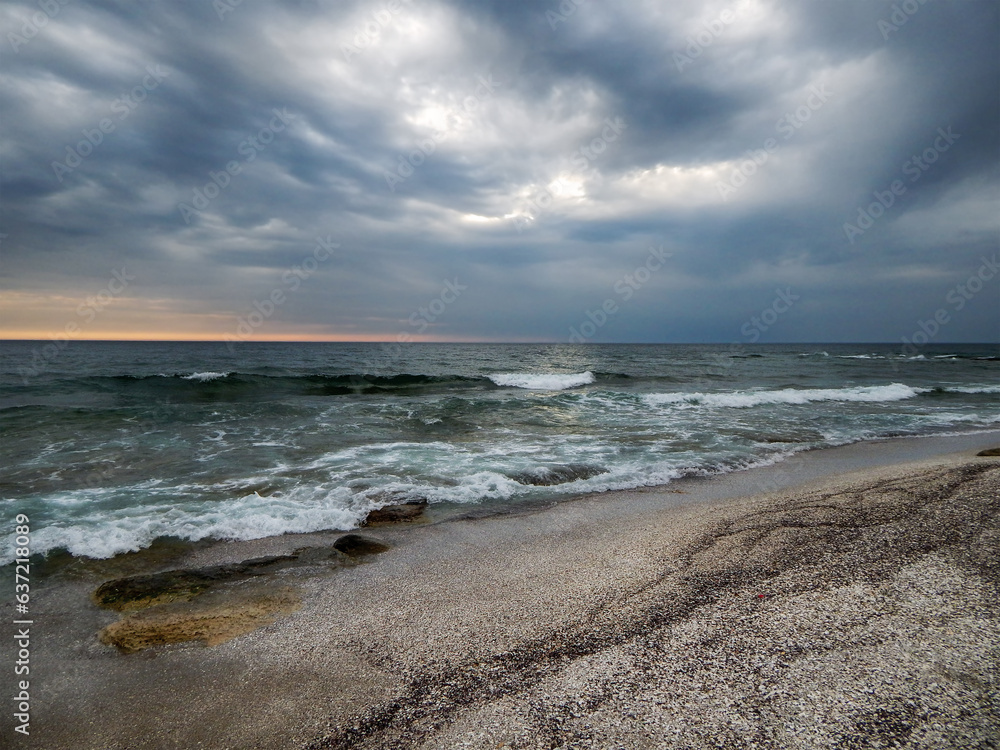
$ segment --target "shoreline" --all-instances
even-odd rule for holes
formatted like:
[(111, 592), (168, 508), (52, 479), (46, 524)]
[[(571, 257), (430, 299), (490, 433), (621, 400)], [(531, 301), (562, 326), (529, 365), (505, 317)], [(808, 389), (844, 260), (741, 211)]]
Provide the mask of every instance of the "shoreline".
[[(403, 530), (420, 526), (536, 513), (568, 503), (603, 499), (612, 505), (625, 496), (633, 503), (648, 495), (665, 496), (678, 495), (676, 504), (717, 501), (804, 486), (827, 477), (860, 470), (875, 469), (932, 458), (960, 451), (973, 452), (1000, 444), (1000, 429), (941, 435), (920, 435), (872, 439), (839, 446), (827, 446), (800, 451), (773, 462), (712, 474), (683, 476), (666, 484), (575, 494), (519, 502), (493, 502), (477, 505), (429, 504), (416, 522), (382, 525), (374, 528), (383, 533), (397, 528)], [(204, 558), (236, 560), (257, 554), (281, 554), (304, 544), (326, 543), (332, 538), (351, 531), (366, 532), (367, 526), (346, 530), (333, 529), (281, 534), (245, 540), (206, 538), (195, 541), (170, 537), (156, 539), (150, 547), (105, 558), (78, 557), (64, 552), (48, 553), (35, 563), (41, 571), (40, 581), (64, 574), (67, 570), (106, 571), (108, 576), (131, 575), (173, 563), (178, 565), (197, 564)], [(225, 553), (231, 549), (235, 555)]]
[(563, 504), (605, 498), (615, 501), (621, 496), (636, 497), (647, 494), (662, 495), (687, 495), (677, 503), (719, 501), (805, 486), (823, 479), (861, 471), (873, 471), (898, 465), (920, 462), (959, 453), (977, 452), (1000, 444), (1000, 428), (939, 435), (915, 435), (872, 439), (834, 446), (825, 446), (803, 450), (777, 460), (739, 469), (707, 474), (691, 474), (673, 480), (666, 484), (575, 494), (527, 502), (511, 503), (498, 508), (494, 505), (467, 510), (467, 506), (461, 506), (451, 513), (434, 516), (435, 505), (429, 506), (431, 523), (485, 519), (498, 516), (540, 512)]
[[(88, 598), (102, 576), (94, 569), (53, 577), (39, 589), (33, 615), (45, 626), (39, 634), (33, 739), (15, 747), (127, 748), (419, 747), (530, 747), (539, 736), (584, 747), (589, 736), (598, 746), (674, 736), (680, 746), (715, 732), (739, 742), (755, 737), (760, 746), (811, 747), (778, 726), (796, 719), (777, 704), (757, 701), (749, 682), (776, 681), (768, 688), (804, 716), (803, 702), (828, 705), (810, 739), (849, 725), (884, 738), (886, 725), (899, 735), (937, 737), (903, 676), (891, 677), (902, 702), (863, 692), (837, 659), (861, 659), (865, 676), (902, 669), (888, 653), (904, 642), (937, 654), (902, 665), (934, 675), (947, 688), (942, 711), (972, 711), (955, 736), (998, 741), (996, 707), (981, 701), (1000, 677), (982, 655), (997, 647), (996, 559), (1000, 552), (1000, 459), (974, 457), (976, 450), (998, 445), (998, 432), (922, 442), (908, 439), (804, 453), (797, 465), (766, 467), (709, 478), (690, 478), (664, 487), (584, 496), (527, 512), (358, 530), (391, 546), (388, 551), (343, 568), (293, 567), (274, 574), (268, 582), (295, 588), (302, 606), (269, 624), (210, 648), (190, 641), (124, 655), (96, 640), (96, 632), (119, 618)], [(208, 544), (180, 556), (186, 567), (227, 563), (324, 543), (344, 535), (332, 532)], [(796, 684), (813, 686), (813, 699), (796, 693)], [(983, 528), (962, 519), (961, 512), (977, 513)], [(856, 631), (875, 618), (883, 629)], [(803, 611), (825, 623), (825, 636)], [(794, 672), (808, 661), (814, 672)]]

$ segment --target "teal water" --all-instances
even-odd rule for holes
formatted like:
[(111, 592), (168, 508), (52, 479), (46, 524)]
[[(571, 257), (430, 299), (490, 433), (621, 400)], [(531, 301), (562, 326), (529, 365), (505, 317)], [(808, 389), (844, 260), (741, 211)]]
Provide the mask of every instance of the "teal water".
[[(375, 506), (419, 498), (450, 505), (498, 506), (590, 492), (665, 484), (682, 476), (722, 473), (780, 460), (798, 451), (874, 439), (984, 430), (1000, 424), (1000, 349), (995, 345), (929, 345), (917, 356), (890, 345), (664, 345), (262, 344), (74, 342), (63, 349), (37, 342), (1, 342), (0, 426), (2, 430), (0, 496), (9, 517), (25, 512), (31, 518), (34, 551), (101, 557), (146, 547), (160, 537), (247, 539), (288, 532), (352, 528)], [(13, 549), (9, 537), (0, 551), (8, 563)]]

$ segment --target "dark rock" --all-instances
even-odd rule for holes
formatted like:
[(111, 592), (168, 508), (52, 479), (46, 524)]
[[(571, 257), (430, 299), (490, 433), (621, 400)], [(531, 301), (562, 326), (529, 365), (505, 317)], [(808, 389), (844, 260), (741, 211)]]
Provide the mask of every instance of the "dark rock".
[(93, 592), (92, 599), (100, 607), (122, 611), (136, 610), (172, 601), (185, 601), (193, 598), (208, 588), (217, 577), (208, 571), (193, 571), (175, 570), (162, 573), (135, 576), (109, 581), (102, 584)]
[(986, 449), (977, 453), (977, 456), (983, 457), (987, 457), (1000, 456), (1000, 447), (994, 448)]
[(537, 486), (551, 486), (589, 478), (602, 474), (607, 473), (608, 469), (582, 464), (568, 464), (543, 467), (511, 475), (512, 479), (522, 484)]
[(336, 541), (333, 546), (336, 550), (350, 557), (360, 556), (370, 554), (378, 554), (386, 551), (391, 548), (382, 542), (375, 539), (357, 534), (347, 534)]
[(288, 555), (270, 556), (246, 560), (239, 563), (171, 570), (159, 573), (139, 575), (116, 579), (101, 584), (92, 594), (92, 599), (98, 606), (119, 611), (131, 611), (169, 602), (190, 600), (215, 585), (269, 574), (296, 565), (327, 564), (331, 562), (344, 562), (346, 558), (342, 552), (335, 547), (301, 548)]
[(365, 525), (376, 523), (395, 523), (417, 519), (424, 514), (427, 504), (427, 500), (418, 501), (384, 506), (369, 513), (365, 521)]

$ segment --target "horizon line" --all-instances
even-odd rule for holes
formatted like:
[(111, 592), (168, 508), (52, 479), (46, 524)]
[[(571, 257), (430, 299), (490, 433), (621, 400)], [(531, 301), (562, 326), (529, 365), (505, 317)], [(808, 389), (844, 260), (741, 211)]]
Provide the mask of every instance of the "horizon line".
[[(458, 344), (481, 345), (493, 344), (512, 345), (567, 345), (571, 346), (592, 345), (612, 346), (641, 345), (726, 345), (732, 346), (805, 345), (823, 346), (852, 345), (894, 346), (907, 343), (903, 341), (785, 341), (752, 342), (728, 341), (597, 341), (571, 342), (563, 340), (503, 340), (489, 339), (455, 340), (436, 339), (399, 341), (392, 339), (256, 339), (240, 341), (232, 341), (224, 339), (162, 338), (83, 338), (67, 339), (50, 336), (46, 338), (0, 338), (0, 343), (17, 342), (53, 343), (66, 345), (83, 342), (94, 343), (216, 343), (231, 346), (246, 344), (385, 344), (402, 346), (416, 344)], [(919, 346), (957, 345), (1000, 346), (1000, 340), (994, 341), (934, 341)]]

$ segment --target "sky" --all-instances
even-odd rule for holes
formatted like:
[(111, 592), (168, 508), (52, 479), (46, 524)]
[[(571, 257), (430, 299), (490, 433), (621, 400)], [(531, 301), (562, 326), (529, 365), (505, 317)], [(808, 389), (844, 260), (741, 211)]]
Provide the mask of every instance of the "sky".
[(1000, 338), (1000, 4), (989, 0), (834, 1), (546, 0), (321, 0), (178, 2), (12, 0), (0, 10), (0, 338), (109, 339), (683, 342), (997, 342)]

